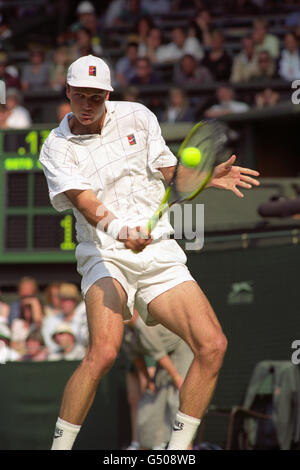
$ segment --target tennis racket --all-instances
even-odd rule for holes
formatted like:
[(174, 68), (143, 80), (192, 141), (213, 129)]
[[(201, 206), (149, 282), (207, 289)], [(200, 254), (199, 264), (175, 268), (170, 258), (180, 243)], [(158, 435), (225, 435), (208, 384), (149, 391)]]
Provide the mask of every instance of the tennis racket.
[[(146, 227), (151, 232), (155, 227), (165, 212), (169, 210), (172, 205), (182, 203), (193, 200), (206, 186), (210, 180), (215, 166), (223, 161), (222, 157), (224, 157), (226, 145), (229, 140), (222, 125), (218, 122), (214, 120), (208, 121), (201, 121), (194, 126), (183, 141), (178, 152), (178, 160), (171, 180), (165, 190), (164, 196), (157, 210), (149, 220)], [(201, 158), (197, 165), (192, 167), (184, 165), (181, 159), (185, 149), (195, 148), (200, 151)]]

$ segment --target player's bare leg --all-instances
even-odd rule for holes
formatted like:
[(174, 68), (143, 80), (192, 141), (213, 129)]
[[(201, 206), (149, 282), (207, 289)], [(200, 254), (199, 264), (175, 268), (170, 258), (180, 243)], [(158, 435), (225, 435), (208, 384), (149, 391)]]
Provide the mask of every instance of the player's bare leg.
[[(97, 281), (88, 291), (85, 298), (89, 331), (89, 344), (85, 358), (70, 378), (66, 386), (63, 397), (54, 441), (52, 449), (70, 449), (77, 434), (93, 402), (99, 381), (111, 368), (117, 356), (123, 338), (123, 313), (126, 303), (126, 294), (121, 285), (114, 279), (107, 277)], [(71, 437), (64, 442), (63, 435), (67, 436), (69, 432)]]
[[(176, 427), (176, 432), (171, 435), (170, 448), (186, 449), (193, 436), (202, 417), (212, 397), (227, 345), (227, 340), (208, 300), (196, 282), (187, 281), (167, 291), (154, 299), (148, 306), (149, 313), (158, 321), (186, 341), (194, 353), (194, 358), (180, 391), (180, 413), (182, 422)], [(176, 448), (171, 439), (176, 435)], [(184, 433), (180, 433), (180, 426), (185, 427)], [(178, 440), (182, 440), (182, 447)], [(190, 429), (190, 433), (186, 430)]]

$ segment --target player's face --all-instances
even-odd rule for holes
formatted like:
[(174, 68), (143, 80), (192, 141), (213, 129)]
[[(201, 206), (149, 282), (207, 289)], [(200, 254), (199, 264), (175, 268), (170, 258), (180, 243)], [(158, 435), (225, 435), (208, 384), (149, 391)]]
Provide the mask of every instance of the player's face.
[(74, 87), (68, 86), (67, 89), (67, 97), (69, 98), (72, 111), (76, 117), (79, 122), (84, 125), (90, 125), (93, 123), (98, 121), (102, 116), (105, 109), (105, 102), (109, 96), (109, 92), (103, 90), (91, 88)]

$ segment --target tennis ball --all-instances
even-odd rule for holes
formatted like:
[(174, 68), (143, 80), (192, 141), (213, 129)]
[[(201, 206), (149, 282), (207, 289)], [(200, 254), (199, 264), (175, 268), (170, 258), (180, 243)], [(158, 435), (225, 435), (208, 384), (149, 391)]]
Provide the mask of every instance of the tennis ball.
[(183, 150), (181, 157), (182, 164), (188, 167), (192, 168), (198, 166), (201, 160), (202, 155), (199, 149), (195, 147), (188, 147)]

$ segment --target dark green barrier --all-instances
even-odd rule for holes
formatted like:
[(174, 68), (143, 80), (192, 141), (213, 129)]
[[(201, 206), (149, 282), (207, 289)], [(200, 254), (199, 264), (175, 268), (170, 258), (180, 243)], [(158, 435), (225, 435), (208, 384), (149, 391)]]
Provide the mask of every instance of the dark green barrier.
[[(211, 252), (189, 253), (188, 258), (189, 268), (210, 301), (215, 311), (229, 342), (227, 351), (212, 403), (218, 407), (228, 407), (241, 404), (254, 367), (260, 360), (291, 360), (292, 351), (291, 346), (293, 341), (300, 338), (300, 301), (299, 292), (300, 244), (290, 245), (259, 248), (255, 247), (245, 249)], [(210, 418), (204, 436), (204, 440), (224, 445), (226, 431), (229, 418)]]
[[(61, 398), (66, 382), (79, 363), (62, 361), (60, 362), (26, 363), (10, 363), (0, 366), (0, 450), (47, 449), (51, 447), (53, 432), (59, 409)], [(128, 442), (129, 436), (129, 419), (125, 387), (124, 368), (120, 359), (110, 372), (102, 381), (98, 389), (94, 404), (84, 424), (73, 449), (116, 449)]]
[[(293, 351), (291, 347), (293, 341), (300, 338), (300, 299), (299, 295), (300, 245), (289, 243), (279, 246), (259, 247), (258, 240), (253, 240), (249, 247), (244, 249), (228, 249), (224, 251), (202, 251), (198, 253), (188, 253), (188, 263), (190, 270), (209, 299), (220, 321), (229, 342), (228, 348), (212, 403), (218, 406), (225, 407), (241, 404), (255, 364), (262, 360), (290, 360)], [(0, 449), (49, 449), (63, 389), (77, 363), (60, 363), (35, 364), (15, 363), (0, 366)], [(76, 449), (116, 449), (127, 443), (129, 438), (129, 419), (125, 388), (124, 368), (120, 359), (109, 374), (104, 378), (97, 393), (96, 399), (76, 443)], [(208, 423), (204, 437), (207, 441), (224, 444), (227, 420), (214, 418)]]

